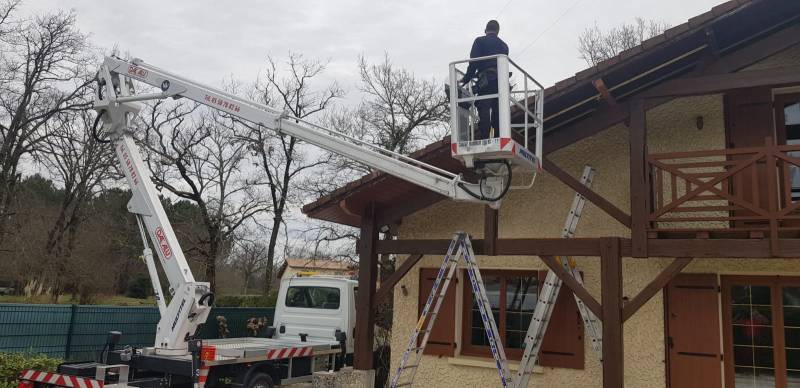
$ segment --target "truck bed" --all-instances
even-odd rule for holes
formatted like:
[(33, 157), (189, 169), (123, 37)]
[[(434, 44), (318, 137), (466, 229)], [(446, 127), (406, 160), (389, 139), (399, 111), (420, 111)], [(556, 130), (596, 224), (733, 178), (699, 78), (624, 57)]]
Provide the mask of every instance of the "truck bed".
[(204, 363), (210, 366), (267, 360), (273, 360), (324, 355), (339, 353), (341, 348), (339, 342), (315, 339), (309, 339), (305, 342), (291, 339), (245, 338), (232, 338), (228, 339), (216, 339), (203, 341), (203, 348), (213, 348), (213, 358), (204, 356)]

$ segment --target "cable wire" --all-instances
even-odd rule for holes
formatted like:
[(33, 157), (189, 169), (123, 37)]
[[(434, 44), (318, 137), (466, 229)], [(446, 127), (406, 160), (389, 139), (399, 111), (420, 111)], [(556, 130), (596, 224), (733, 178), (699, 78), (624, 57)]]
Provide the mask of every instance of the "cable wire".
[(495, 19), (497, 19), (513, 1), (514, 0), (508, 0), (505, 4), (500, 10), (494, 18)]
[(580, 3), (584, 0), (577, 0), (568, 8), (545, 29), (530, 43), (518, 54), (516, 54), (520, 56), (530, 48), (565, 16), (571, 11)]

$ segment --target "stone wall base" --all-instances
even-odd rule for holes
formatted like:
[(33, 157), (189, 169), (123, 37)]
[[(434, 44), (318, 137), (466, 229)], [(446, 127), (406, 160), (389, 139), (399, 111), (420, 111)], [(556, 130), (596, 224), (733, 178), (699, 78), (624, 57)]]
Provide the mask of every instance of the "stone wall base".
[(321, 371), (313, 373), (313, 388), (374, 388), (375, 376), (375, 370), (355, 370), (351, 367), (346, 367), (336, 372)]

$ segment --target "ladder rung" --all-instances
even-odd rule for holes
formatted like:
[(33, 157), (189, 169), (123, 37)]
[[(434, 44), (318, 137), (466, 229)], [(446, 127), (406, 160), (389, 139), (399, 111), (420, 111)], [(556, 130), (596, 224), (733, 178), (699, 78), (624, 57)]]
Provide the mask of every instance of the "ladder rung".
[(400, 368), (404, 370), (407, 369), (411, 369), (416, 368), (420, 365), (419, 364), (415, 364), (413, 365), (409, 365), (405, 366), (402, 368)]
[(410, 386), (414, 383), (410, 381), (409, 382), (399, 383), (394, 387), (397, 387)]

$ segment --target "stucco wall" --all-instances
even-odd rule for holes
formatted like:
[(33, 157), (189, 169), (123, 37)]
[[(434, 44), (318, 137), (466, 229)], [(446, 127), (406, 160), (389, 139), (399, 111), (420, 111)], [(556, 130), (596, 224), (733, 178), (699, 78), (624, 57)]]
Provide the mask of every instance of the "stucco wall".
[[(653, 152), (724, 149), (723, 95), (712, 95), (677, 99), (648, 111), (648, 151)], [(585, 164), (593, 165), (597, 171), (593, 189), (622, 209), (629, 209), (629, 186), (628, 129), (623, 125), (618, 125), (552, 154), (550, 158), (563, 169), (575, 176), (579, 176)], [(547, 174), (540, 174), (531, 190), (512, 191), (506, 198), (500, 211), (500, 238), (558, 237), (574, 194), (566, 186)], [(624, 325), (626, 387), (663, 387), (665, 383), (663, 296), (659, 293)], [(478, 238), (482, 237), (483, 210), (480, 206), (450, 202), (442, 202), (405, 219), (399, 230), (400, 238), (449, 238), (455, 230), (463, 230)], [(458, 356), (458, 349), (454, 358), (425, 356), (415, 380), (431, 387), (456, 387), (495, 386), (498, 378), (489, 360)], [(442, 257), (427, 256), (399, 283), (409, 291), (407, 296), (395, 291), (392, 348), (392, 366), (396, 367), (417, 316), (419, 267), (439, 267)], [(690, 264), (684, 272), (710, 272), (724, 274), (800, 274), (799, 266), (786, 260), (749, 260), (703, 259)], [(601, 387), (601, 365), (587, 342), (585, 346), (585, 370), (543, 368), (533, 377), (532, 387), (567, 386)], [(624, 295), (631, 298), (663, 269), (672, 259), (623, 259)], [(576, 234), (580, 237), (629, 236), (629, 230), (588, 202)], [(535, 257), (478, 257), (480, 268), (524, 269), (544, 269), (544, 265)], [(596, 298), (600, 298), (599, 259), (593, 258), (578, 258), (578, 262), (585, 274), (586, 287)], [(754, 66), (760, 68), (800, 64), (800, 47), (796, 47)], [(703, 116), (705, 126), (699, 131), (696, 126), (696, 116)], [(461, 300), (459, 295), (456, 316), (460, 317)], [(457, 323), (456, 339), (460, 342), (460, 327)]]

